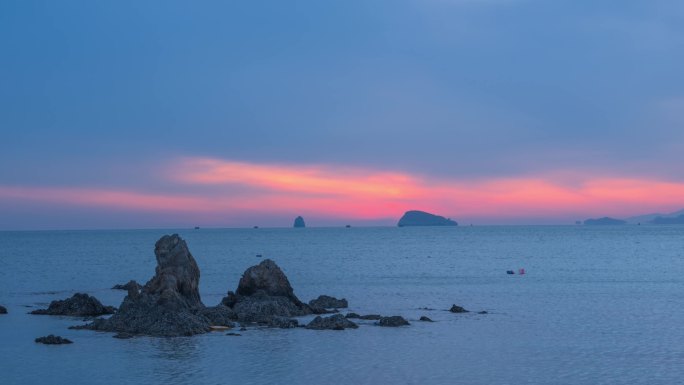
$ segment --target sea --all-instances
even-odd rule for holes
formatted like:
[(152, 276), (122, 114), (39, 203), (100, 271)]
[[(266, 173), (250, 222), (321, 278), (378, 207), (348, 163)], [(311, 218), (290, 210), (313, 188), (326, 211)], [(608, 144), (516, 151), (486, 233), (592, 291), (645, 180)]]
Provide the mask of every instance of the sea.
[[(0, 232), (0, 304), (8, 308), (9, 314), (0, 316), (0, 384), (200, 384), (423, 384), (633, 384), (678, 384), (684, 382), (684, 226), (625, 226), (518, 226), (295, 228)], [(250, 327), (239, 336), (227, 336), (225, 330), (191, 337), (114, 339), (111, 333), (67, 329), (84, 322), (82, 318), (28, 315), (30, 311), (82, 291), (95, 296), (106, 305), (118, 306), (126, 293), (109, 288), (132, 279), (144, 283), (155, 274), (154, 242), (162, 236), (174, 232), (184, 237), (201, 270), (200, 291), (205, 305), (217, 305), (228, 290), (235, 290), (244, 270), (268, 257), (285, 271), (298, 297), (306, 302), (322, 294), (348, 299), (350, 311), (362, 314), (402, 315), (411, 325), (394, 329), (376, 326), (373, 321), (361, 321), (359, 329), (339, 331), (287, 330)], [(72, 345), (50, 346), (34, 343), (35, 338), (53, 333), (73, 340)], [(447, 311), (455, 303), (471, 312), (458, 315)], [(419, 322), (421, 315), (435, 322)]]

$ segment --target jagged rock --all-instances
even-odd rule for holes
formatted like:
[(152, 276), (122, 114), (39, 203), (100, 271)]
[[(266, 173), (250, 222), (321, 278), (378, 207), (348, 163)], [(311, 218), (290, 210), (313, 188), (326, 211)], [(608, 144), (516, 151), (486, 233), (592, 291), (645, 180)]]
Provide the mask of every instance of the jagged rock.
[(38, 343), (46, 344), (51, 345), (70, 344), (74, 343), (70, 340), (59, 336), (57, 336), (50, 334), (50, 335), (42, 337), (36, 338), (34, 342)]
[(299, 216), (295, 218), (294, 222), (293, 227), (298, 228), (302, 228), (306, 227), (303, 217)]
[(207, 307), (199, 311), (199, 315), (200, 314), (209, 320), (211, 326), (220, 326), (235, 327), (235, 323), (231, 321), (237, 320), (237, 315), (234, 310), (228, 307), (221, 305), (212, 307)]
[(306, 327), (307, 329), (320, 330), (343, 330), (347, 328), (351, 328), (355, 329), (359, 327), (354, 322), (350, 321), (346, 318), (340, 314), (336, 314), (332, 316), (324, 317), (318, 316), (311, 321)]
[(378, 323), (379, 326), (388, 327), (396, 327), (410, 325), (409, 322), (402, 317), (400, 316), (391, 316), (389, 317), (384, 317), (379, 320)]
[(155, 243), (155, 253), (157, 264), (154, 277), (139, 292), (135, 286), (130, 288), (117, 313), (108, 319), (98, 319), (84, 327), (89, 329), (137, 335), (164, 336), (186, 336), (208, 332), (212, 323), (203, 313), (207, 312), (212, 318), (218, 312), (223, 316), (228, 314), (218, 310), (206, 310), (201, 301), (198, 288), (200, 275), (199, 269), (184, 240), (176, 234), (163, 236)]
[(132, 280), (127, 283), (122, 285), (123, 284), (117, 284), (110, 289), (115, 290), (122, 290), (129, 291), (130, 288), (134, 288), (139, 291), (140, 290), (144, 287), (136, 282), (136, 281)]
[(311, 300), (308, 305), (312, 308), (321, 308), (325, 309), (338, 308), (348, 308), (348, 303), (346, 299), (338, 299), (330, 296), (324, 295), (320, 295), (317, 299)]
[(285, 317), (275, 316), (271, 318), (268, 324), (268, 327), (286, 329), (295, 328), (299, 326), (298, 320)]
[(0, 314), (7, 314), (7, 309), (4, 307), (0, 305)]
[(40, 309), (30, 312), (30, 314), (39, 315), (52, 315), (75, 316), (84, 317), (105, 315), (114, 313), (116, 309), (110, 306), (105, 306), (98, 300), (96, 298), (83, 293), (76, 293), (69, 299), (52, 301), (47, 309)]
[(421, 321), (428, 322), (434, 322), (433, 320), (426, 316), (421, 316), (419, 320)]
[(462, 307), (453, 304), (449, 311), (453, 313), (466, 313), (470, 311), (468, 311)]
[(231, 307), (236, 312), (238, 321), (247, 323), (254, 322), (268, 324), (274, 316), (287, 317), (293, 317), (311, 314), (312, 310), (309, 306), (303, 303), (296, 297), (288, 279), (279, 267), (271, 259), (265, 259), (260, 263), (247, 269), (240, 280), (235, 293), (230, 292), (222, 301), (223, 305)]

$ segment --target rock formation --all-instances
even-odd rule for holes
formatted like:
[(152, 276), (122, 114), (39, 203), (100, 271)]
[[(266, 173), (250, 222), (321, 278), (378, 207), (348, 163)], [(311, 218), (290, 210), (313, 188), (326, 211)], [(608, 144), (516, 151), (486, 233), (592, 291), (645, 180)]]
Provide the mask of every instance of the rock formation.
[(425, 322), (434, 322), (433, 320), (426, 316), (421, 316), (419, 320)]
[(96, 298), (83, 293), (76, 293), (69, 299), (52, 301), (47, 309), (40, 309), (30, 312), (30, 314), (39, 315), (51, 315), (74, 316), (82, 317), (97, 316), (114, 313), (116, 309), (110, 306), (105, 306), (98, 300)]
[(37, 343), (52, 345), (69, 344), (73, 343), (72, 341), (62, 337), (53, 335), (52, 334), (47, 336), (36, 338), (35, 341)]
[(449, 311), (453, 313), (466, 313), (470, 311), (468, 311), (462, 307), (457, 305), (453, 304)]
[(358, 328), (358, 325), (346, 318), (340, 314), (335, 314), (335, 315), (327, 317), (318, 316), (311, 321), (306, 327), (307, 329), (320, 330), (343, 330), (347, 328), (351, 328), (355, 329)]
[(588, 219), (584, 221), (584, 225), (623, 225), (627, 223), (626, 221), (618, 219), (616, 219), (608, 217), (602, 217), (604, 218), (594, 219)]
[(115, 285), (110, 289), (115, 290), (122, 290), (127, 291), (131, 288), (134, 288), (138, 290), (141, 290), (143, 286), (139, 284), (136, 281), (132, 280), (125, 284), (117, 284)]
[(402, 317), (400, 316), (391, 316), (389, 317), (383, 317), (378, 321), (378, 325), (384, 327), (394, 327), (405, 326), (410, 325), (409, 322)]
[(345, 318), (352, 319), (373, 320), (379, 320), (383, 317), (381, 315), (375, 314), (365, 315), (361, 315), (351, 312), (353, 313), (347, 313), (345, 317)]
[(296, 297), (288, 279), (279, 267), (271, 259), (265, 259), (260, 263), (247, 269), (240, 280), (236, 292), (229, 292), (222, 301), (222, 305), (232, 308), (240, 322), (254, 322), (268, 324), (272, 323), (272, 317), (292, 317), (305, 315), (313, 313), (310, 307), (302, 302)]
[(7, 309), (4, 307), (0, 305), (0, 314), (7, 314)]
[(407, 211), (398, 222), (398, 227), (417, 226), (458, 226), (457, 222), (447, 218), (429, 213), (421, 211), (411, 210), (413, 211)]
[(298, 228), (302, 228), (306, 227), (305, 222), (302, 216), (299, 216), (295, 218), (294, 222), (293, 227)]
[(348, 308), (348, 303), (346, 299), (339, 299), (329, 296), (325, 295), (321, 295), (316, 299), (310, 301), (308, 305), (312, 308), (320, 308), (324, 309), (339, 308)]
[(126, 296), (117, 313), (108, 319), (99, 319), (84, 327), (95, 330), (117, 332), (123, 335), (186, 336), (208, 332), (211, 326), (233, 326), (224, 324), (230, 323), (229, 319), (234, 316), (230, 309), (215, 308), (207, 308), (202, 304), (198, 288), (200, 275), (199, 269), (184, 240), (176, 234), (163, 236), (155, 244), (155, 253), (157, 264), (154, 277), (139, 291), (136, 284), (130, 285)]

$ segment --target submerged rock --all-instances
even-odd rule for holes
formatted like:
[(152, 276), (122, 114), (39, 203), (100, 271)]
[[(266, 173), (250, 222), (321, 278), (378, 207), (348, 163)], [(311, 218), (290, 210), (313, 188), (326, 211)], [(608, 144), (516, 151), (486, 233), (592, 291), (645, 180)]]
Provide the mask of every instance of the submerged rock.
[(346, 313), (348, 314), (344, 317), (346, 318), (351, 319), (374, 320), (379, 320), (384, 317), (381, 317), (383, 316), (377, 314), (361, 315), (351, 312), (353, 313)]
[(138, 335), (163, 336), (186, 336), (208, 332), (213, 321), (220, 319), (223, 324), (223, 317), (229, 314), (221, 309), (207, 310), (201, 301), (198, 288), (200, 275), (199, 269), (184, 240), (175, 234), (163, 236), (155, 243), (155, 253), (157, 264), (154, 277), (139, 291), (135, 285), (129, 288), (128, 294), (124, 299), (117, 313), (108, 319), (99, 319), (84, 327), (88, 329)]
[(74, 343), (70, 340), (59, 336), (52, 335), (52, 334), (47, 336), (36, 338), (34, 342), (38, 343), (46, 344), (51, 345), (70, 344)]
[(358, 328), (358, 325), (346, 318), (340, 314), (336, 314), (336, 315), (325, 317), (318, 316), (311, 321), (306, 327), (307, 329), (320, 330), (343, 330), (348, 328), (352, 328), (354, 329)]
[(421, 316), (419, 320), (425, 322), (434, 322), (433, 320), (426, 316)]
[(7, 309), (4, 307), (0, 305), (0, 314), (7, 314)]
[(402, 317), (400, 316), (391, 316), (389, 317), (383, 317), (378, 321), (378, 325), (380, 326), (387, 327), (396, 327), (410, 325), (409, 322)]
[(123, 290), (128, 291), (132, 288), (134, 288), (137, 290), (141, 290), (143, 286), (139, 284), (136, 281), (132, 280), (127, 283), (122, 285), (123, 284), (117, 284), (110, 289), (115, 290)]
[(312, 308), (321, 308), (325, 309), (336, 308), (348, 308), (348, 303), (346, 299), (337, 299), (337, 298), (325, 295), (320, 295), (317, 299), (311, 300), (308, 305)]
[(273, 317), (294, 317), (312, 314), (311, 308), (296, 297), (288, 279), (276, 263), (269, 259), (265, 259), (260, 263), (247, 269), (240, 280), (236, 292), (228, 292), (227, 296), (223, 298), (222, 304), (231, 307), (237, 315), (237, 319), (241, 322), (253, 322), (269, 324)]
[(105, 315), (106, 314), (113, 314), (116, 309), (110, 306), (105, 306), (98, 300), (96, 298), (84, 293), (76, 293), (69, 299), (52, 301), (47, 309), (40, 309), (30, 312), (30, 314), (39, 315), (51, 315), (74, 316), (84, 317)]
[(457, 305), (453, 304), (449, 311), (453, 313), (466, 313), (470, 311), (468, 311), (462, 307)]

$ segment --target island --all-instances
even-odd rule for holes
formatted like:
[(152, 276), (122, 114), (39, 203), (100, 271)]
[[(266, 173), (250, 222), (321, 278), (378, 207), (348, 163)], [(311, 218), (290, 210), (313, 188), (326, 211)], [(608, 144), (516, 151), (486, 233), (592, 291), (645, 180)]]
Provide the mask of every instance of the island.
[(405, 212), (398, 223), (398, 227), (419, 226), (458, 226), (457, 222), (445, 217), (436, 215), (422, 211), (413, 210)]
[(584, 225), (625, 225), (627, 222), (623, 220), (607, 217), (602, 217), (604, 218), (594, 219), (588, 219), (584, 221)]
[(684, 224), (684, 214), (683, 214), (676, 217), (658, 217), (654, 219), (651, 223), (660, 225), (677, 224)]
[(302, 216), (299, 216), (295, 218), (293, 226), (295, 228), (304, 228), (306, 227), (305, 222)]

